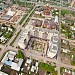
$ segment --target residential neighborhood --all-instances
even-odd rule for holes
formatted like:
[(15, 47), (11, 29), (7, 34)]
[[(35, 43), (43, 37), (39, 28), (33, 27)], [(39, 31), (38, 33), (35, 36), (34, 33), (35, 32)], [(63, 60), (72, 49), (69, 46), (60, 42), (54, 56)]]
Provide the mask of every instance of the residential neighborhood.
[(0, 75), (75, 75), (75, 0), (0, 0)]

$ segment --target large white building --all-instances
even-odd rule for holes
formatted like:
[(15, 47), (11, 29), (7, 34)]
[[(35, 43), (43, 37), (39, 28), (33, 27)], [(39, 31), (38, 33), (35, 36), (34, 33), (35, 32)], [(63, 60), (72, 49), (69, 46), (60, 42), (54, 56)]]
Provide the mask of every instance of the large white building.
[(32, 25), (27, 25), (23, 31), (21, 33), (19, 38), (18, 45), (21, 49), (25, 49), (27, 47), (28, 41), (29, 41), (31, 36), (37, 37), (40, 38), (47, 40), (49, 40), (49, 47), (47, 51), (49, 51), (47, 53), (47, 57), (53, 58), (57, 53), (58, 51), (58, 31), (56, 30), (50, 30), (42, 28), (33, 27)]
[[(9, 51), (5, 55), (2, 60), (1, 63), (5, 64), (6, 65), (10, 66), (10, 68), (17, 71), (20, 71), (20, 69), (23, 62), (23, 59), (20, 58), (15, 58), (15, 55), (18, 54), (16, 52), (13, 51)], [(16, 59), (18, 62), (13, 62), (13, 60), (15, 60)], [(2, 65), (0, 65), (0, 69), (2, 67)], [(2, 73), (2, 75), (7, 75), (7, 74), (4, 74)], [(14, 58), (15, 58), (15, 59)], [(8, 59), (9, 59), (9, 60)], [(0, 74), (1, 75), (1, 74)]]

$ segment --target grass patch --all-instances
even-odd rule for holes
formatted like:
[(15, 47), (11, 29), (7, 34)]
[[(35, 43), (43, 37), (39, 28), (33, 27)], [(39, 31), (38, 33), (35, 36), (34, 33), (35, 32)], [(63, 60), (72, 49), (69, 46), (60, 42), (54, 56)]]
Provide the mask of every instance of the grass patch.
[(18, 55), (17, 53), (16, 58), (20, 58), (24, 59), (24, 55), (21, 50), (18, 50)]
[(20, 34), (21, 30), (17, 33), (17, 34), (13, 41), (10, 43), (10, 46), (12, 46), (12, 45), (16, 39), (19, 34)]
[(26, 16), (25, 14), (24, 16), (19, 23), (21, 25), (24, 20), (25, 20)]
[(26, 20), (23, 26), (24, 27), (27, 23), (28, 21), (29, 23), (30, 18), (34, 12), (35, 8)]
[(65, 16), (63, 15), (67, 14), (73, 14), (71, 15), (75, 16), (75, 12), (68, 10), (62, 10), (61, 13), (61, 15)]
[(39, 68), (45, 71), (51, 72), (52, 74), (52, 75), (56, 74), (55, 67), (56, 66), (52, 66), (48, 64), (40, 62), (39, 64)]

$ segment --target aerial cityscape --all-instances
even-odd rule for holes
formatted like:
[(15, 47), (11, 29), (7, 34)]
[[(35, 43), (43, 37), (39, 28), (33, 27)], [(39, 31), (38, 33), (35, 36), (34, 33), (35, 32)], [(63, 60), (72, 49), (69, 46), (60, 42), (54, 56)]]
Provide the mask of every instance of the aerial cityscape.
[(75, 0), (0, 0), (0, 75), (75, 75)]

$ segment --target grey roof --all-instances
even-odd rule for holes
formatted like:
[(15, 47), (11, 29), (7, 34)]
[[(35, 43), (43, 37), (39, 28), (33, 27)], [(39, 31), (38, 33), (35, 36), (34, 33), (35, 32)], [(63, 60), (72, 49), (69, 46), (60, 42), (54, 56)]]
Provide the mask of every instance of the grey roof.
[(13, 16), (7, 15), (5, 15), (1, 17), (1, 20), (8, 20)]

